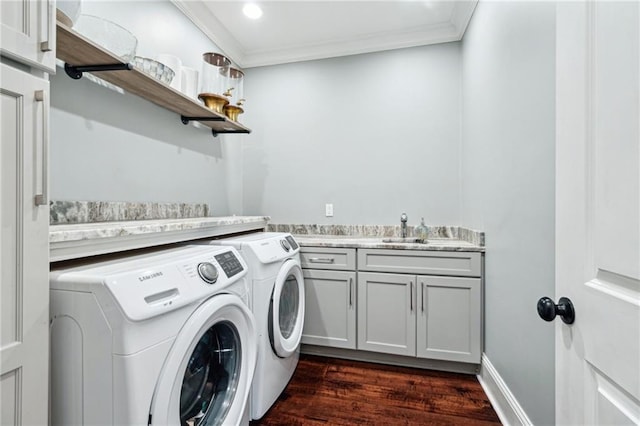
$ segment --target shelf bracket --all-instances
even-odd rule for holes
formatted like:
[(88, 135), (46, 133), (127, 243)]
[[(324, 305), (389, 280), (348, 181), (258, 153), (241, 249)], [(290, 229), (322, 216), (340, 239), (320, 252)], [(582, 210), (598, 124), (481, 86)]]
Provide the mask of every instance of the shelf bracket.
[(248, 130), (218, 130), (212, 129), (212, 133), (213, 137), (217, 137), (220, 134), (248, 134), (251, 132)]
[(65, 62), (64, 68), (67, 75), (73, 79), (80, 79), (83, 75), (84, 72), (102, 71), (110, 71), (131, 70), (133, 69), (133, 65), (129, 63), (122, 63), (99, 65), (95, 65), (73, 66)]
[(217, 121), (215, 122), (221, 121), (225, 121), (225, 117), (190, 117), (181, 115), (181, 120), (184, 125), (186, 125), (191, 121)]
[[(184, 125), (186, 125), (191, 121), (214, 121), (216, 122), (225, 121), (225, 117), (189, 117), (181, 115), (181, 120)], [(220, 130), (212, 129), (212, 133), (213, 137), (217, 137), (220, 134), (224, 134), (243, 133), (247, 134), (251, 132), (248, 130)]]

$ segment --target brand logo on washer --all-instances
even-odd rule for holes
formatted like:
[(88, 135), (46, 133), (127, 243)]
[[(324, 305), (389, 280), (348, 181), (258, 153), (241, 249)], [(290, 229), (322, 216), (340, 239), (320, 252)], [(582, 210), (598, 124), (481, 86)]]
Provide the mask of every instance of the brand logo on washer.
[(144, 282), (144, 281), (160, 277), (161, 276), (163, 276), (163, 273), (159, 271), (150, 274), (139, 276), (138, 278), (140, 282)]

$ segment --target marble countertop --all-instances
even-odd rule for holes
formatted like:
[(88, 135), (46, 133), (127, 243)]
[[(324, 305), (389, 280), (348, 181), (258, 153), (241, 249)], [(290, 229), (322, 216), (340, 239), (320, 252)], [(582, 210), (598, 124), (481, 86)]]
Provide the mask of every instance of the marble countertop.
[(212, 217), (169, 219), (141, 220), (52, 225), (49, 232), (51, 261), (57, 261), (154, 246), (249, 231), (261, 230), (265, 229), (270, 218), (266, 216), (228, 216), (224, 217)]
[(392, 249), (420, 250), (431, 251), (454, 251), (477, 252), (485, 252), (485, 247), (473, 244), (467, 241), (451, 238), (431, 238), (425, 243), (384, 242), (382, 237), (344, 236), (299, 234), (293, 236), (299, 244), (304, 247), (329, 247), (352, 248), (369, 248)]

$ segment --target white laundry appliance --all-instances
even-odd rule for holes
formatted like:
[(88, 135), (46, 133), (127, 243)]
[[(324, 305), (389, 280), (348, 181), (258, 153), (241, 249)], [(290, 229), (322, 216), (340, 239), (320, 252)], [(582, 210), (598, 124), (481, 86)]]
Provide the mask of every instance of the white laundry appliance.
[(256, 371), (250, 397), (251, 419), (260, 419), (274, 403), (287, 385), (297, 366), (305, 312), (304, 280), (300, 264), (299, 246), (291, 235), (287, 233), (261, 232), (232, 238), (213, 240), (208, 243), (233, 247), (237, 249), (248, 264), (251, 287), (251, 306), (257, 322), (259, 347)]
[(56, 267), (50, 272), (51, 300), (51, 425), (172, 425), (191, 426), (248, 424), (248, 397), (257, 359), (257, 337), (255, 319), (248, 306), (247, 265), (232, 247), (188, 246), (161, 250), (149, 250), (140, 254)]

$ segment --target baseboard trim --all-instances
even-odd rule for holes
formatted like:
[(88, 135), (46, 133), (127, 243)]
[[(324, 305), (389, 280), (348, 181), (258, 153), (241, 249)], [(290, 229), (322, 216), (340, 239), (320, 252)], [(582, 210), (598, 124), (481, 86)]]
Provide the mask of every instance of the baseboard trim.
[(486, 354), (482, 354), (480, 374), (477, 377), (481, 385), (488, 397), (502, 424), (508, 426), (533, 426), (533, 424), (498, 372), (492, 364)]

